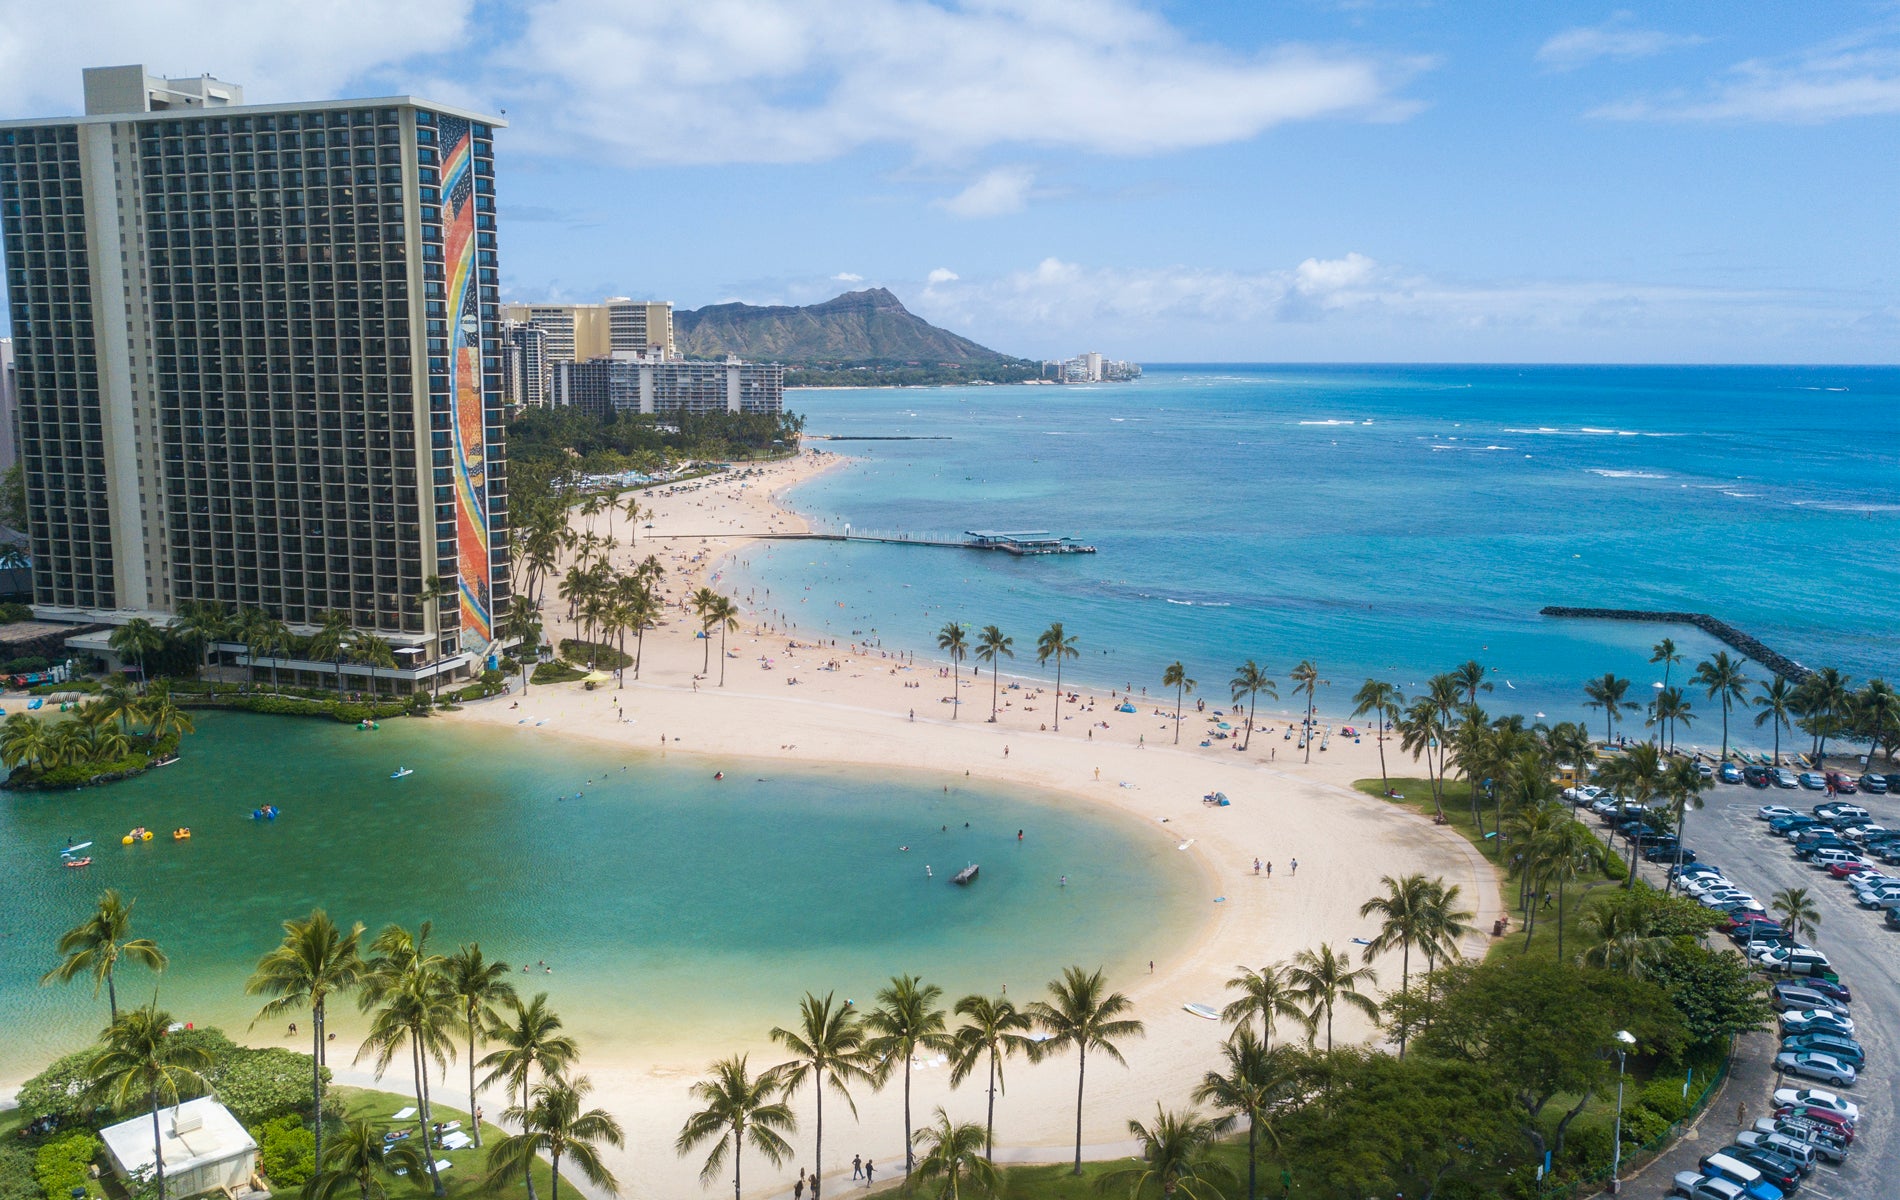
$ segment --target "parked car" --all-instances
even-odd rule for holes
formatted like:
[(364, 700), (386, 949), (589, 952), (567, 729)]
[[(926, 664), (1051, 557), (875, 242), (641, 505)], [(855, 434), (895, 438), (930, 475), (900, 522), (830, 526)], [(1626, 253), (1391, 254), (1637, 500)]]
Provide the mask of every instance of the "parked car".
[(1816, 1080), (1838, 1087), (1851, 1087), (1857, 1076), (1856, 1068), (1829, 1055), (1817, 1052), (1783, 1052), (1776, 1055), (1775, 1063), (1778, 1070), (1785, 1074)]
[(1721, 1153), (1746, 1163), (1760, 1172), (1762, 1177), (1786, 1194), (1801, 1187), (1801, 1177), (1814, 1170), (1787, 1156), (1755, 1145), (1734, 1144), (1721, 1147)]
[(1871, 872), (1877, 873), (1872, 865), (1855, 856), (1840, 858), (1833, 858), (1825, 863), (1824, 871), (1831, 879), (1844, 880), (1850, 877)]
[(1780, 1088), (1773, 1093), (1773, 1103), (1779, 1107), (1804, 1107), (1812, 1111), (1833, 1112), (1846, 1119), (1850, 1124), (1858, 1121), (1859, 1109), (1855, 1103), (1833, 1092), (1819, 1089)]
[(1828, 979), (1816, 977), (1801, 981), (1799, 986), (1812, 990), (1839, 1002), (1851, 1003), (1853, 999), (1851, 990), (1847, 984), (1836, 979)]
[(1764, 821), (1771, 821), (1779, 818), (1800, 816), (1794, 809), (1782, 805), (1770, 804), (1759, 807), (1756, 819)]
[(1867, 865), (1847, 847), (1815, 844), (1801, 847), (1809, 852), (1804, 856), (1817, 868), (1826, 868), (1834, 865), (1851, 863), (1856, 866), (1863, 866)]
[(1827, 1010), (1796, 1010), (1780, 1014), (1778, 1021), (1781, 1033), (1785, 1036), (1814, 1032), (1826, 1032), (1841, 1036), (1853, 1037), (1855, 1030), (1854, 1022), (1850, 1017)]
[(1755, 1126), (1756, 1132), (1764, 1132), (1770, 1137), (1780, 1137), (1809, 1148), (1817, 1159), (1838, 1164), (1846, 1159), (1850, 1146), (1849, 1141), (1814, 1123), (1795, 1118), (1770, 1118), (1757, 1119)]
[(1888, 793), (1893, 793), (1900, 792), (1900, 773), (1889, 772), (1882, 775), (1886, 783)]
[(1783, 1039), (1780, 1047), (1781, 1051), (1798, 1053), (1811, 1052), (1827, 1054), (1846, 1064), (1859, 1069), (1864, 1066), (1865, 1058), (1864, 1050), (1858, 1042), (1853, 1039), (1827, 1034), (1798, 1034)]
[(1678, 845), (1674, 839), (1666, 838), (1645, 846), (1642, 857), (1650, 863), (1675, 862), (1678, 858), (1685, 862), (1694, 862), (1696, 855), (1692, 848), (1681, 847), (1678, 854)]
[(1732, 762), (1724, 762), (1717, 771), (1718, 778), (1725, 784), (1737, 784), (1742, 783), (1744, 778), (1742, 769)]
[(1804, 829), (1816, 827), (1821, 824), (1820, 820), (1807, 814), (1796, 813), (1785, 817), (1770, 818), (1770, 830), (1778, 835), (1787, 836)]
[(1800, 786), (1796, 776), (1791, 770), (1781, 767), (1777, 767), (1772, 770), (1771, 778), (1775, 787), (1783, 789), (1794, 789)]
[(1786, 1194), (1758, 1169), (1718, 1151), (1703, 1157), (1699, 1163), (1700, 1170), (1710, 1178), (1725, 1179), (1743, 1186), (1745, 1195), (1752, 1198), (1766, 1196), (1770, 1191), (1778, 1199)]
[(1827, 779), (1822, 773), (1811, 771), (1803, 771), (1797, 776), (1799, 787), (1808, 790), (1825, 791), (1827, 786)]
[(1834, 770), (1824, 771), (1824, 779), (1826, 783), (1832, 786), (1836, 794), (1854, 794), (1858, 789), (1855, 779), (1842, 772)]
[(1706, 862), (1700, 862), (1693, 864), (1686, 864), (1678, 871), (1670, 871), (1671, 878), (1680, 879), (1721, 873), (1720, 869), (1714, 865)]
[(1770, 769), (1764, 766), (1753, 764), (1743, 766), (1742, 772), (1743, 782), (1749, 786), (1759, 788), (1766, 788), (1771, 785), (1772, 777)]
[(1822, 1009), (1846, 1014), (1849, 1010), (1847, 1003), (1826, 995), (1802, 982), (1785, 981), (1775, 984), (1771, 991), (1771, 1002), (1777, 1011), (1786, 1011), (1808, 1009)]
[(1774, 1111), (1778, 1118), (1789, 1120), (1800, 1119), (1817, 1128), (1835, 1133), (1843, 1143), (1851, 1146), (1855, 1140), (1854, 1122), (1832, 1109), (1801, 1105), (1786, 1105), (1777, 1107)]
[(1775, 1124), (1771, 1121), (1757, 1122), (1757, 1126), (1765, 1124), (1767, 1129), (1753, 1128), (1736, 1135), (1736, 1143), (1747, 1148), (1776, 1154), (1798, 1164), (1804, 1173), (1811, 1172), (1818, 1158), (1815, 1147), (1804, 1140), (1773, 1131)]
[(1888, 908), (1885, 922), (1889, 929), (1900, 929), (1900, 908)]
[[(1760, 914), (1744, 912), (1732, 918), (1736, 923), (1726, 930), (1730, 940), (1741, 946), (1747, 946), (1751, 941), (1760, 946), (1784, 943), (1788, 940), (1786, 930), (1779, 922)], [(1760, 918), (1751, 921), (1748, 917)]]
[(1765, 971), (1804, 976), (1831, 972), (1831, 965), (1827, 957), (1818, 950), (1802, 947), (1778, 947), (1756, 953), (1754, 961), (1759, 968)]
[(1687, 1171), (1675, 1174), (1671, 1195), (1678, 1195), (1691, 1200), (1744, 1200), (1749, 1195), (1739, 1183), (1717, 1176), (1707, 1176), (1697, 1172)]
[(1884, 795), (1890, 790), (1885, 775), (1877, 773), (1868, 772), (1861, 775), (1858, 780), (1860, 790), (1866, 793), (1877, 795)]
[(1839, 817), (1854, 817), (1868, 820), (1872, 816), (1865, 808), (1858, 805), (1839, 801), (1831, 801), (1813, 806), (1812, 810), (1816, 816), (1826, 821)]

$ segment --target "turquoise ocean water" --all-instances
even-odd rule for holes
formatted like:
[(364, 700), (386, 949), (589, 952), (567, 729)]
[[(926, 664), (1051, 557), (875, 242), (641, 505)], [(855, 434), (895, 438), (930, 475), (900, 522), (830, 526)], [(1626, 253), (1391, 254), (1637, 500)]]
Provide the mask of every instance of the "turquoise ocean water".
[[(1052, 798), (931, 776), (725, 764), (727, 779), (715, 783), (707, 759), (625, 752), (533, 731), (397, 719), (372, 734), (326, 722), (208, 714), (178, 764), (117, 785), (59, 794), (4, 794), (0, 809), (0, 1079), (22, 1078), (54, 1052), (82, 1045), (105, 1016), (85, 986), (39, 987), (55, 941), (109, 885), (136, 899), (135, 932), (158, 940), (174, 961), (162, 978), (129, 968), (120, 982), (121, 1003), (158, 999), (179, 1018), (242, 1030), (259, 1004), (241, 993), (252, 964), (281, 937), (279, 921), (317, 906), (370, 927), (433, 919), (440, 947), (478, 939), (491, 957), (552, 966), (515, 977), (520, 988), (545, 989), (584, 1045), (650, 1053), (660, 1047), (748, 1045), (791, 1017), (805, 988), (866, 1000), (883, 979), (907, 970), (944, 985), (952, 997), (1005, 984), (1027, 995), (1069, 962), (1128, 967), (1183, 936), (1208, 902), (1199, 874), (1167, 840), (1133, 822)], [(93, 867), (63, 871), (55, 857), (68, 838), (95, 841)], [(947, 878), (971, 859), (983, 865), (977, 885), (958, 889)], [(156, 830), (153, 842), (123, 847), (119, 836), (137, 824)], [(268, 802), (284, 810), (276, 823), (252, 822), (246, 814)], [(179, 824), (194, 829), (189, 842), (168, 837)], [(397, 782), (386, 777), (400, 764), (417, 772)], [(332, 1021), (352, 1047), (356, 1026)]]
[[(1079, 677), (1097, 685), (1158, 686), (1163, 667), (1179, 657), (1206, 691), (1222, 692), (1236, 664), (1251, 656), (1278, 674), (1312, 656), (1332, 683), (1320, 700), (1336, 711), (1369, 675), (1409, 686), (1472, 657), (1495, 669), (1491, 708), (1579, 718), (1582, 680), (1614, 670), (1643, 693), (1661, 674), (1645, 661), (1655, 640), (1673, 635), (1690, 666), (1721, 647), (1694, 629), (1541, 619), (1545, 604), (1709, 611), (1806, 664), (1837, 664), (1858, 679), (1893, 672), (1900, 641), (1900, 578), (1893, 568), (1900, 507), (1900, 371), (1892, 368), (1347, 367), (1191, 366), (1156, 367), (1133, 385), (803, 391), (791, 399), (815, 434), (946, 437), (950, 440), (817, 443), (863, 461), (797, 489), (791, 500), (826, 526), (873, 530), (1043, 529), (1092, 542), (1098, 555), (1035, 559), (896, 546), (785, 543), (748, 552), (726, 581), (819, 634), (875, 633), (884, 645), (931, 651), (943, 622), (996, 623), (1016, 638), (1016, 667), (1033, 669), (1034, 636), (1055, 619), (1080, 639)], [(1718, 740), (1707, 718), (1682, 740)]]

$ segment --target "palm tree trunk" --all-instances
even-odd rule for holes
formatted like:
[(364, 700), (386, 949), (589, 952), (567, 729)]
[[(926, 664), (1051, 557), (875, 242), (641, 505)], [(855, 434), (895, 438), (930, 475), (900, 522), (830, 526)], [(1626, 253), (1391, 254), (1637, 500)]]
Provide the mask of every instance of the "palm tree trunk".
[(478, 1150), (481, 1145), (481, 1122), (478, 1116), (479, 1106), (476, 1083), (476, 1074), (474, 1010), (472, 1004), (468, 1010), (468, 1057), (470, 1112), (474, 1145)]
[(112, 971), (108, 968), (105, 977), (108, 992), (110, 1023), (115, 1024), (117, 1020), (116, 997), (116, 990)]
[(1565, 897), (1565, 881), (1560, 873), (1558, 884), (1558, 900), (1557, 957), (1559, 962), (1563, 962), (1563, 944)]
[(551, 1187), (550, 1200), (558, 1200), (559, 1184), (559, 1154), (557, 1150), (551, 1157)]
[(1182, 717), (1182, 705), (1184, 697), (1184, 685), (1178, 685), (1177, 696), (1177, 710), (1175, 719), (1174, 744), (1178, 745), (1180, 725)]
[[(1402, 1001), (1409, 998), (1409, 957), (1410, 939), (1401, 942), (1402, 950), (1402, 976), (1401, 993)], [(1410, 1018), (1408, 1005), (1407, 1019), (1400, 1024), (1400, 1046), (1399, 1057), (1403, 1059), (1406, 1049)]]
[(992, 712), (991, 721), (995, 722), (997, 715), (998, 690), (1000, 678), (1000, 659), (993, 665), (993, 681)]
[[(535, 1157), (530, 1154), (524, 1167), (524, 1175), (526, 1182), (526, 1189), (529, 1200), (536, 1200), (536, 1191), (532, 1176), (532, 1165)], [(521, 1094), (521, 1107), (525, 1111), (528, 1104), (529, 1096), (528, 1075), (525, 1066), (522, 1073)]]
[(822, 1070), (814, 1071), (814, 1093), (816, 1104), (815, 1147), (815, 1159), (811, 1181), (812, 1200), (817, 1200), (820, 1190), (820, 1181), (823, 1170), (822, 1148), (823, 1128), (823, 1109)]
[(959, 665), (957, 659), (953, 656), (953, 690), (951, 698), (953, 709), (953, 720), (960, 718), (960, 698), (958, 694), (959, 682)]
[(416, 1081), (420, 1129), (425, 1156), (428, 1162), (433, 1194), (437, 1197), (445, 1197), (446, 1191), (435, 1165), (434, 1150), (430, 1140), (431, 1126), (431, 1112), (426, 1071), (421, 1054), (420, 1039), (413, 1029), (410, 1036)]
[(1383, 789), (1387, 794), (1391, 791), (1388, 778), (1383, 746), (1385, 730), (1384, 719), (1381, 715), (1378, 724), (1377, 736)]
[(158, 1093), (155, 1085), (150, 1091), (150, 1098), (154, 1141), (157, 1200), (165, 1200), (165, 1184), (164, 1163), (162, 1155), (162, 1137), (159, 1114), (160, 1110)]
[(313, 1045), (312, 1065), (313, 1117), (313, 1127), (315, 1142), (313, 1161), (320, 1165), (322, 1161), (322, 1072), (323, 1032), (325, 1015), (323, 1003), (319, 1000), (312, 1007)]
[(990, 1049), (988, 1096), (986, 1122), (986, 1158), (993, 1163), (993, 1131), (994, 1103), (996, 1092), (995, 1076), (997, 1051), (993, 1044)]
[(1256, 1200), (1257, 1194), (1257, 1128), (1250, 1115), (1248, 1131), (1248, 1200)]
[(735, 1124), (733, 1132), (733, 1148), (735, 1175), (734, 1180), (735, 1200), (740, 1200), (741, 1194), (741, 1160), (743, 1149), (743, 1129), (741, 1125)]
[(1243, 740), (1243, 751), (1250, 749), (1251, 741), (1251, 735), (1255, 726), (1255, 715), (1257, 700), (1257, 691), (1250, 695), (1248, 720)]
[(1085, 1080), (1086, 1066), (1086, 1047), (1079, 1047), (1078, 1081), (1075, 1132), (1075, 1153), (1073, 1174), (1079, 1177), (1082, 1173), (1081, 1154), (1083, 1089)]
[(911, 1078), (912, 1074), (910, 1056), (907, 1055), (905, 1066), (904, 1081), (905, 1176), (908, 1181), (910, 1175), (912, 1160), (911, 1089)]
[(1053, 732), (1060, 733), (1060, 712), (1063, 696), (1061, 685), (1061, 656), (1059, 652), (1056, 657), (1057, 664), (1056, 673), (1056, 680), (1057, 694), (1054, 713)]

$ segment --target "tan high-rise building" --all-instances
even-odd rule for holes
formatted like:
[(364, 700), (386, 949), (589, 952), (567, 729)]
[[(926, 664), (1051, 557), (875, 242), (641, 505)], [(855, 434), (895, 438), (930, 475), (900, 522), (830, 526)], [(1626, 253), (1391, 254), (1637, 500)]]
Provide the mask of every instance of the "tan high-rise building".
[(615, 353), (654, 355), (667, 359), (676, 358), (671, 302), (637, 301), (625, 298), (610, 298), (599, 304), (541, 304), (513, 303), (502, 306), (505, 320), (541, 328), (546, 335), (546, 360), (549, 365), (583, 362)]

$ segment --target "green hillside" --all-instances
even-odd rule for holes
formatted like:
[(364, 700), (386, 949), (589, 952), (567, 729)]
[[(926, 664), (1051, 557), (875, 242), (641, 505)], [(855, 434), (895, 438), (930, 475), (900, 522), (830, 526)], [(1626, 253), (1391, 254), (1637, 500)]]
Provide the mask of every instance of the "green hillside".
[(882, 287), (847, 293), (822, 303), (808, 306), (754, 306), (737, 302), (675, 313), (675, 336), (681, 354), (695, 358), (716, 358), (731, 354), (749, 360), (801, 364), (909, 364), (987, 368), (1015, 364), (1020, 361), (938, 328), (909, 312), (894, 294)]

